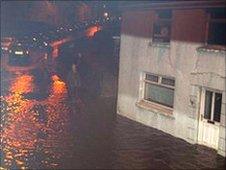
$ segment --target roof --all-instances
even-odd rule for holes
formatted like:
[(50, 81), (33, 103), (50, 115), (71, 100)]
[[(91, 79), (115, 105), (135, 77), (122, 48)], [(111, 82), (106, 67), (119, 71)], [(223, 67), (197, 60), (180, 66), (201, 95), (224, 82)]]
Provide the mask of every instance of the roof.
[(150, 0), (148, 1), (127, 1), (122, 1), (119, 5), (119, 9), (123, 11), (124, 10), (139, 10), (158, 9), (190, 9), (209, 8), (213, 8), (226, 7), (226, 1), (224, 0)]

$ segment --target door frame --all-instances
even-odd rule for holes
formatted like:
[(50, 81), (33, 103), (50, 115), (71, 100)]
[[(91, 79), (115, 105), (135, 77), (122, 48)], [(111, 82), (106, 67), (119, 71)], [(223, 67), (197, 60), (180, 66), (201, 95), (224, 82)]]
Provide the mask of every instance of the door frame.
[[(210, 147), (211, 147), (211, 146), (204, 144), (203, 139), (203, 133), (204, 123), (208, 123), (207, 121), (205, 122), (204, 115), (205, 103), (205, 99), (206, 91), (210, 91), (213, 92), (211, 107), (211, 120), (213, 119), (214, 113), (215, 96), (215, 93), (223, 93), (219, 90), (218, 90), (206, 87), (200, 87), (200, 95), (199, 93), (200, 99), (198, 117), (198, 144), (204, 145)], [(218, 126), (218, 127), (220, 126), (220, 122), (218, 122), (214, 121), (214, 125)], [(218, 135), (218, 139), (217, 144), (219, 141), (219, 133)], [(213, 149), (218, 149), (218, 143), (216, 148)]]

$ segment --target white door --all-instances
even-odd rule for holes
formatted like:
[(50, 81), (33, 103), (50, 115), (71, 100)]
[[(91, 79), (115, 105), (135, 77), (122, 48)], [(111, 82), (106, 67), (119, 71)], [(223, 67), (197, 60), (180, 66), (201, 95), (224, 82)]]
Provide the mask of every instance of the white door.
[(203, 88), (201, 91), (201, 99), (199, 125), (199, 130), (198, 141), (199, 143), (215, 149), (218, 149), (219, 132), (220, 118), (221, 109), (222, 95), (221, 93), (213, 91), (206, 89)]

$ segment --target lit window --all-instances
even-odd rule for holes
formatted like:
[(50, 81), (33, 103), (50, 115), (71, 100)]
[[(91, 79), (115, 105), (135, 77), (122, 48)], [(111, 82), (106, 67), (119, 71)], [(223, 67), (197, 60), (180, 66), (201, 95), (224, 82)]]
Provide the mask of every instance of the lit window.
[(205, 97), (205, 101), (204, 114), (204, 118), (210, 121), (213, 121), (220, 122), (221, 107), (222, 99), (222, 95), (221, 93), (217, 93), (207, 90), (206, 89)]
[(168, 107), (173, 108), (174, 99), (174, 95), (175, 79), (173, 78), (163, 76), (152, 74), (147, 74), (145, 75), (144, 84), (144, 100), (151, 102), (152, 102), (163, 105)]
[(171, 22), (172, 14), (171, 10), (159, 10), (161, 11), (156, 11), (156, 15), (153, 30), (153, 42), (157, 42), (168, 43), (170, 42), (171, 26)]
[(208, 10), (208, 16), (207, 29), (208, 33), (207, 38), (207, 44), (214, 45), (226, 45), (226, 30), (225, 32), (226, 24), (226, 10), (224, 9), (212, 9)]

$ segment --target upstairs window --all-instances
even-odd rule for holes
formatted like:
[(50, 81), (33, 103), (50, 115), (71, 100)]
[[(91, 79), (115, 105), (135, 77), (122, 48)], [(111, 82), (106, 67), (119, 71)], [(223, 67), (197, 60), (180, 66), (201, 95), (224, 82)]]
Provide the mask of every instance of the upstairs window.
[(212, 45), (226, 45), (226, 10), (224, 9), (211, 9), (207, 11), (208, 18), (207, 27), (207, 44)]
[(159, 10), (161, 11), (156, 11), (154, 24), (153, 31), (153, 42), (160, 43), (168, 43), (170, 42), (171, 26), (172, 11), (170, 10)]

